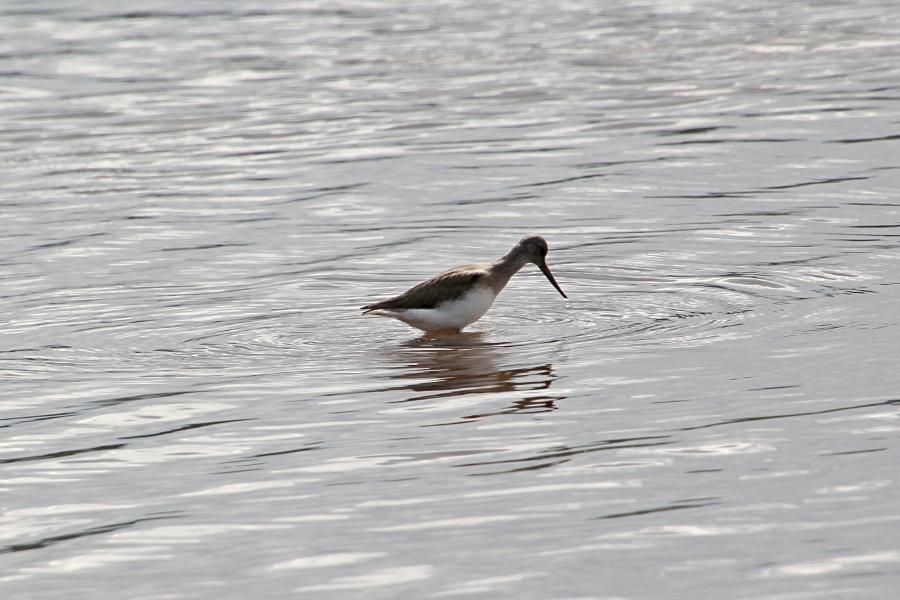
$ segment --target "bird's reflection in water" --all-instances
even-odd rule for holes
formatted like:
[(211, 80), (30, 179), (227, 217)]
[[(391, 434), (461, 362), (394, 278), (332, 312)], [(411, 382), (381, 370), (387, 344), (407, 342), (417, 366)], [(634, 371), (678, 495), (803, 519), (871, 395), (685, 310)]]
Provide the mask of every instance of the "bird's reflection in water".
[(392, 357), (403, 366), (391, 374), (391, 378), (406, 382), (399, 388), (413, 392), (412, 396), (393, 401), (400, 403), (430, 400), (474, 394), (527, 392), (503, 409), (462, 416), (465, 421), (503, 414), (548, 412), (557, 409), (556, 402), (564, 397), (546, 393), (557, 377), (550, 362), (528, 366), (506, 366), (502, 364), (504, 357), (511, 359), (510, 349), (502, 344), (490, 343), (483, 332), (465, 332), (456, 335), (436, 337), (425, 336), (403, 343)]

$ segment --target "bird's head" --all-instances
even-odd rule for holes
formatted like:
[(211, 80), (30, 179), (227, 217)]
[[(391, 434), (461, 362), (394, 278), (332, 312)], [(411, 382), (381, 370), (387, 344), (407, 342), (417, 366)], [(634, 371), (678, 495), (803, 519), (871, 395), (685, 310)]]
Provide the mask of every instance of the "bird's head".
[(543, 237), (534, 235), (524, 237), (519, 241), (514, 250), (514, 252), (520, 255), (525, 261), (530, 262), (538, 266), (551, 283), (564, 298), (568, 298), (557, 283), (546, 262), (546, 258), (549, 248), (547, 241)]

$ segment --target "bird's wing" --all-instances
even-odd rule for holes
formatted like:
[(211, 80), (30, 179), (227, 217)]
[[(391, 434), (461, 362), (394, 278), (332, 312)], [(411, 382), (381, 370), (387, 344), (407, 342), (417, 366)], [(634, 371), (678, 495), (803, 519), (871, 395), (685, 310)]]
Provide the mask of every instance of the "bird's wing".
[(362, 307), (363, 311), (368, 311), (380, 309), (426, 309), (433, 308), (441, 302), (458, 298), (471, 288), (472, 284), (479, 280), (487, 274), (484, 268), (478, 265), (466, 265), (455, 268), (431, 278), (398, 296)]

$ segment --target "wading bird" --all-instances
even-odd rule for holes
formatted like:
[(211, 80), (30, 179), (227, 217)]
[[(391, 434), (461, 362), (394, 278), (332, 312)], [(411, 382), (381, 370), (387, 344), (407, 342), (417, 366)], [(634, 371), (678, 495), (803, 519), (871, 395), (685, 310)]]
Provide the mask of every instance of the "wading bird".
[(431, 334), (457, 333), (486, 313), (512, 276), (528, 263), (536, 264), (563, 297), (568, 298), (557, 283), (546, 262), (548, 247), (546, 240), (539, 236), (525, 236), (507, 254), (488, 264), (472, 264), (456, 267), (433, 277), (398, 296), (362, 307), (364, 313), (394, 318)]

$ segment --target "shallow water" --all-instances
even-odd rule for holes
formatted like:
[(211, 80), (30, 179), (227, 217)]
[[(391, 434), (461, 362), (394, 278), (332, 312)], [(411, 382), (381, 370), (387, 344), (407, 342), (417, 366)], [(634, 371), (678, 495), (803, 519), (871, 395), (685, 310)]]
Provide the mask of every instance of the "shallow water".
[[(643, 2), (540, 4), (452, 1), (416, 6), (378, 2), (154, 2), (129, 10), (108, 3), (8, 2), (0, 20), (0, 157), (3, 167), (0, 316), (0, 590), (4, 598), (218, 598), (275, 597), (418, 598), (894, 598), (900, 585), (898, 302), (900, 298), (900, 12), (893, 2)], [(396, 293), (446, 267), (499, 256), (525, 233), (541, 233), (551, 242), (550, 265), (570, 300), (564, 301), (533, 266), (516, 276), (487, 315), (459, 336), (427, 340), (399, 322), (359, 315), (358, 306)]]

